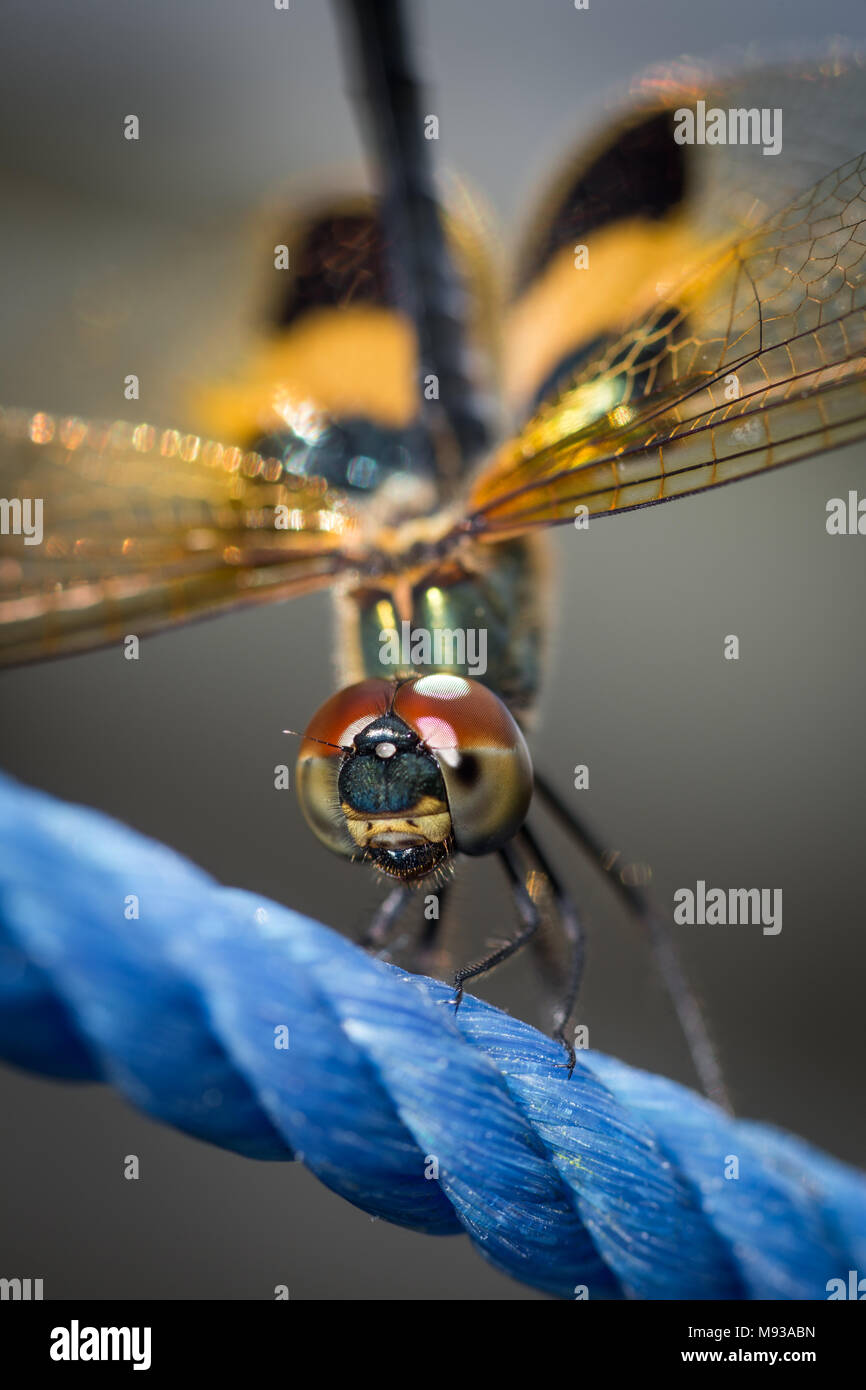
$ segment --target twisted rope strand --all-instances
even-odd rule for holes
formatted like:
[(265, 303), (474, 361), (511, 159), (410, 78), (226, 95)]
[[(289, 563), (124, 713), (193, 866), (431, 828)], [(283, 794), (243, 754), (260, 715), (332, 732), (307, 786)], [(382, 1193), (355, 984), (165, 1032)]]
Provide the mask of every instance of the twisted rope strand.
[[(226, 889), (172, 851), (99, 814), (0, 779), (0, 1055), (22, 1067), (60, 1078), (108, 1081), (148, 1115), (251, 1158), (301, 1160), (330, 1188), (373, 1215), (432, 1235), (465, 1232), (488, 1260), (516, 1279), (561, 1297), (701, 1298), (823, 1299), (828, 1281), (866, 1266), (866, 1178), (769, 1126), (733, 1120), (688, 1089), (593, 1052), (582, 1052), (570, 1081), (556, 1045), (533, 1028), (469, 996), (455, 1015), (451, 989), (370, 958), (336, 933), (288, 909), (245, 892)], [(736, 1159), (739, 1177), (725, 1177)]]

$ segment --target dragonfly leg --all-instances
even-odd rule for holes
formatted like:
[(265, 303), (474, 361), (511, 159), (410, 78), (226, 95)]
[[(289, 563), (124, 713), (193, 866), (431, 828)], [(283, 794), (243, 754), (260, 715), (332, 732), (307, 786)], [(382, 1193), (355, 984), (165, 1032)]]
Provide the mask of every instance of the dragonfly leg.
[(428, 919), (425, 911), (422, 927), (415, 954), (418, 973), (436, 973), (435, 949), (437, 942), (443, 934), (442, 928), (445, 917), (445, 910), (451, 890), (451, 880), (446, 880), (437, 887), (435, 895), (438, 905), (437, 916)]
[(411, 895), (411, 890), (404, 884), (398, 883), (390, 891), (378, 906), (366, 931), (360, 940), (361, 946), (366, 950), (373, 951), (383, 949), (389, 944), (404, 909)]
[(526, 823), (517, 836), (549, 883), (558, 919), (568, 944), (569, 957), (565, 988), (554, 1014), (552, 1036), (567, 1052), (569, 1076), (576, 1065), (573, 1045), (566, 1036), (566, 1029), (578, 998), (584, 970), (586, 954), (586, 943), (582, 920), (575, 904), (530, 827)]
[(535, 787), (551, 812), (577, 840), (596, 868), (606, 874), (630, 913), (644, 927), (660, 975), (671, 999), (702, 1087), (707, 1097), (732, 1113), (732, 1107), (716, 1050), (711, 1039), (702, 1008), (686, 976), (668, 925), (654, 910), (647, 896), (635, 885), (625, 882), (620, 874), (615, 872), (599, 842), (564, 802), (546, 779), (536, 772)]
[(532, 939), (542, 923), (541, 913), (525, 887), (521, 863), (511, 844), (498, 849), (498, 856), (506, 872), (522, 928), (516, 936), (487, 956), (457, 972), (452, 980), (455, 991), (455, 1010), (460, 1007), (466, 982), (494, 969), (517, 952)]
[[(392, 944), (399, 921), (410, 899), (419, 895), (405, 883), (398, 883), (389, 892), (379, 905), (359, 943), (367, 951), (383, 951)], [(450, 885), (450, 879), (440, 883), (436, 891), (438, 902), (438, 916), (428, 919), (425, 915), (420, 938), (413, 952), (414, 962), (410, 968), (422, 973), (428, 966), (444, 915), (444, 908)]]

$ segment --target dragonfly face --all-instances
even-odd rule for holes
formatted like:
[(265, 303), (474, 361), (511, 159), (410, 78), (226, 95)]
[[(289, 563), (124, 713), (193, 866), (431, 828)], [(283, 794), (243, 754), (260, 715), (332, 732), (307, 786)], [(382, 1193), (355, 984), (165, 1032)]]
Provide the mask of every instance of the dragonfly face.
[(365, 858), (391, 877), (409, 881), (425, 878), (456, 852), (472, 855), (488, 854), (510, 841), (524, 822), (532, 792), (532, 766), (523, 734), (503, 703), (483, 686), (460, 675), (441, 673), (403, 679), (362, 681), (333, 696), (311, 720), (302, 743), (297, 766), (298, 793), (306, 819), (320, 840), (336, 853), (353, 858)]

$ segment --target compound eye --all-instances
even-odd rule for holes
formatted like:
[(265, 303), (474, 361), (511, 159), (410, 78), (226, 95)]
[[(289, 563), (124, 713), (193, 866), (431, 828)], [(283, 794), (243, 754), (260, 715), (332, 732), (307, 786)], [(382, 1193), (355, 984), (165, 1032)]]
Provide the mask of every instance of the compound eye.
[(487, 688), (471, 679), (447, 674), (432, 674), (401, 683), (394, 699), (394, 712), (418, 734), (439, 764), (446, 789), (456, 849), (469, 855), (482, 855), (495, 850), (512, 838), (525, 820), (532, 794), (532, 764), (523, 734), (505, 705)]
[(357, 734), (373, 721), (387, 713), (394, 695), (394, 682), (382, 679), (370, 679), (350, 686), (336, 694), (323, 704), (310, 721), (300, 747), (296, 772), (296, 788), (302, 811), (313, 832), (328, 848), (345, 857), (355, 857), (359, 848), (349, 832), (341, 806), (338, 785), (344, 751), (350, 749)]
[[(342, 750), (350, 749), (356, 735), (369, 723), (389, 710), (393, 698), (395, 686), (393, 681), (382, 679), (369, 679), (349, 686), (329, 698), (319, 709), (308, 724), (299, 753), (299, 760), (313, 756), (317, 746), (315, 740), (321, 741), (318, 746), (320, 756), (339, 757)], [(321, 744), (335, 745), (329, 749)]]

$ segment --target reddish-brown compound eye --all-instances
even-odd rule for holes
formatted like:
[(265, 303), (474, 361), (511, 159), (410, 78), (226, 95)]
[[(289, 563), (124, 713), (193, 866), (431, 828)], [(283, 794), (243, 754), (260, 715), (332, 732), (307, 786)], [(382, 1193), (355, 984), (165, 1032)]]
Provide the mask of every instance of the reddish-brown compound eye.
[(433, 674), (412, 679), (398, 687), (393, 706), (394, 713), (418, 734), (439, 764), (446, 789), (455, 849), (470, 855), (483, 855), (504, 845), (522, 825), (530, 804), (533, 782), (531, 759), (522, 733), (505, 705), (490, 690), (472, 679), (450, 674)]
[(303, 813), (314, 833), (330, 850), (347, 857), (357, 857), (359, 847), (352, 835), (342, 808), (338, 784), (342, 763), (357, 734), (377, 718), (387, 713), (394, 695), (395, 683), (384, 679), (369, 679), (345, 688), (324, 703), (310, 721), (300, 747), (296, 772), (297, 793)]
[[(299, 751), (299, 761), (314, 756), (318, 747), (319, 756), (339, 757), (341, 749), (350, 748), (357, 733), (378, 716), (385, 715), (391, 707), (396, 687), (396, 681), (377, 678), (371, 678), (346, 687), (328, 699), (319, 709), (309, 722)], [(323, 747), (322, 744), (331, 744), (331, 748)]]

